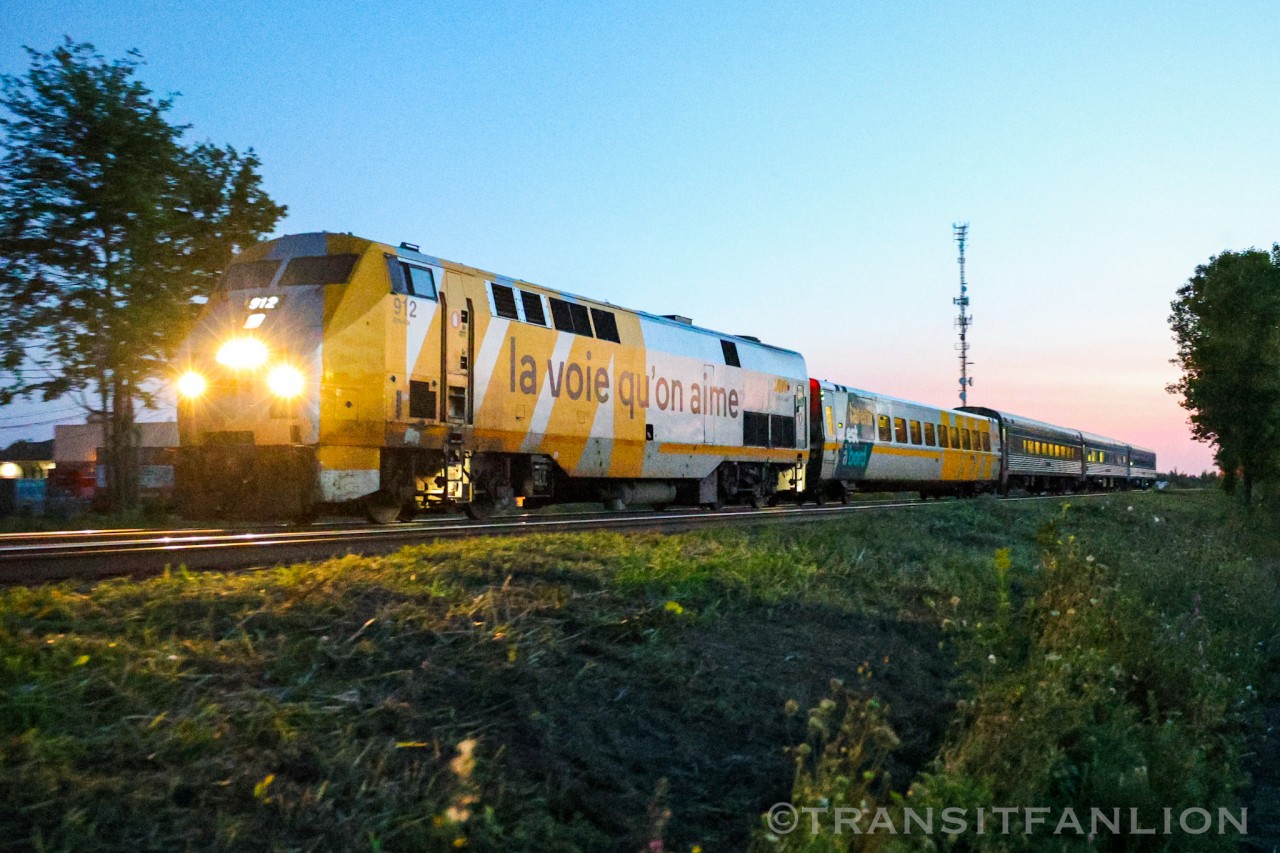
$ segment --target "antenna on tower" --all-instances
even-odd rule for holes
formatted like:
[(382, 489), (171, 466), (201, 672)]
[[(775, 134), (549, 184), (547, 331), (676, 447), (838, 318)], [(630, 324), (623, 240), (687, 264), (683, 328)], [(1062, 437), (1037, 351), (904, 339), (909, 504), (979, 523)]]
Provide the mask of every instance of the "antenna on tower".
[(970, 300), (967, 294), (967, 284), (965, 274), (965, 249), (969, 223), (962, 224), (953, 224), (953, 235), (959, 247), (958, 259), (960, 284), (960, 296), (952, 300), (959, 310), (955, 324), (959, 333), (959, 343), (955, 346), (959, 353), (960, 368), (959, 391), (961, 406), (967, 405), (967, 392), (974, 382), (968, 374), (968, 368), (974, 363), (968, 360), (969, 345), (967, 335), (969, 327), (973, 321), (973, 317), (968, 312)]

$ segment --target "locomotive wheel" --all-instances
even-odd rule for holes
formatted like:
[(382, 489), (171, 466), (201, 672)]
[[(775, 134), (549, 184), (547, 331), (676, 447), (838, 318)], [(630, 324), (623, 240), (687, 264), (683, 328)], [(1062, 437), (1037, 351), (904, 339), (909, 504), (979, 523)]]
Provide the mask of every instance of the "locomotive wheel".
[(850, 502), (850, 498), (848, 489), (842, 486), (839, 498), (841, 505), (848, 505)]
[(751, 507), (758, 510), (764, 508), (768, 500), (767, 498), (757, 492), (753, 492), (748, 501)]
[(481, 496), (474, 499), (465, 505), (465, 511), (468, 517), (475, 521), (484, 521), (491, 517), (495, 509), (495, 505), (492, 499), (485, 496)]
[(825, 505), (827, 502), (827, 496), (826, 491), (820, 487), (814, 491), (816, 492), (814, 496), (816, 505), (820, 507)]
[(665, 503), (656, 503), (651, 505), (653, 510), (657, 513), (665, 512), (669, 505)]
[(404, 522), (409, 522), (414, 520), (418, 513), (419, 509), (415, 500), (411, 499), (402, 504), (397, 520)]
[(366, 517), (373, 523), (381, 525), (389, 525), (396, 521), (402, 510), (402, 505), (392, 494), (385, 490), (380, 490), (364, 499), (364, 508)]

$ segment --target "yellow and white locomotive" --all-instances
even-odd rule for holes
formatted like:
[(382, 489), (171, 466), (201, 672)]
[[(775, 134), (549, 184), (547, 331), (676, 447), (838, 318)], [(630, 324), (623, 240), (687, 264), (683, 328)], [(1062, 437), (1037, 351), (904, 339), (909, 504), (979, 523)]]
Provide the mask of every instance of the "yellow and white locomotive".
[(740, 501), (762, 503), (782, 491), (803, 492), (808, 451), (809, 380), (801, 354), (694, 326), (684, 318), (632, 311), (438, 259), (407, 243), (396, 247), (337, 233), (291, 235), (250, 247), (232, 262), (189, 342), (180, 379), (178, 490), (187, 513), (198, 516), (235, 514), (255, 518), (305, 517), (323, 506), (362, 510), (382, 523), (423, 508), (458, 506), (477, 516), (514, 501), (601, 499), (616, 509), (629, 503), (711, 505)]

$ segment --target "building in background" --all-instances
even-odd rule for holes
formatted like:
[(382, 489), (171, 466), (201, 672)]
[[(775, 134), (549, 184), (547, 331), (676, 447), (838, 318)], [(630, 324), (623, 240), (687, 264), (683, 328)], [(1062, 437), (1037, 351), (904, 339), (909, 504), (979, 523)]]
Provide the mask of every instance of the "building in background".
[(52, 456), (53, 440), (43, 442), (19, 441), (0, 451), (0, 516), (16, 514), (28, 515), (42, 513), (45, 508), (47, 479), (55, 466)]
[[(102, 424), (92, 423), (56, 426), (53, 442), (53, 460), (55, 465), (49, 487), (51, 499), (77, 507), (82, 507), (102, 503), (107, 483), (107, 466), (98, 462), (105, 458)], [(136, 423), (137, 436), (140, 496), (144, 501), (168, 502), (172, 496), (174, 478), (173, 459), (178, 443), (177, 422)]]

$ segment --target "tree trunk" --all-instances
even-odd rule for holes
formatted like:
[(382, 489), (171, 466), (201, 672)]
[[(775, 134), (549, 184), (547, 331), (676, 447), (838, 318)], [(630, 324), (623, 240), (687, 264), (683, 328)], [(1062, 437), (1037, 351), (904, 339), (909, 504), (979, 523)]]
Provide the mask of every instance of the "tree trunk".
[(136, 509), (138, 502), (138, 473), (133, 394), (126, 381), (117, 377), (112, 380), (112, 407), (106, 418), (108, 424), (106, 453), (109, 463), (107, 484), (110, 493), (112, 510), (117, 513), (126, 513)]
[(1247, 467), (1242, 471), (1242, 483), (1243, 497), (1246, 507), (1251, 507), (1252, 503), (1254, 479), (1251, 469)]

